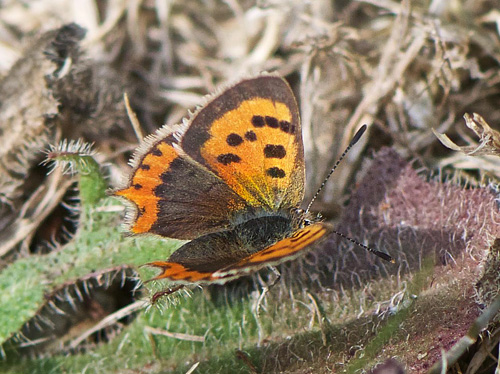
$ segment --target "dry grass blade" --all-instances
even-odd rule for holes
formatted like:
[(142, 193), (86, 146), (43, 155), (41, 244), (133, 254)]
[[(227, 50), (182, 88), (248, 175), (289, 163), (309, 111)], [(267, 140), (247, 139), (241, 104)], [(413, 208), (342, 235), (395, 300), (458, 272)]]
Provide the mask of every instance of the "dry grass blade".
[(198, 362), (194, 364), (193, 364), (190, 369), (185, 373), (187, 374), (192, 374), (196, 369), (199, 365), (199, 362)]
[(171, 332), (164, 330), (156, 328), (146, 327), (146, 331), (154, 335), (161, 335), (180, 340), (196, 342), (202, 342), (206, 341), (204, 336), (199, 336), (181, 333)]
[(490, 127), (486, 121), (479, 114), (475, 113), (471, 116), (467, 112), (464, 116), (467, 126), (474, 131), (479, 138), (479, 145), (463, 146), (459, 146), (450, 140), (447, 135), (438, 133), (433, 129), (434, 134), (438, 137), (442, 144), (451, 149), (465, 154), (469, 156), (476, 156), (489, 155), (500, 156), (500, 133)]
[(40, 225), (60, 202), (70, 186), (74, 181), (71, 179), (65, 178), (61, 172), (57, 172), (49, 176), (45, 183), (34, 192), (31, 198), (25, 202), (19, 214), (7, 229), (2, 230), (0, 234), (0, 257), (7, 255), (22, 242), (30, 239), (32, 234), (38, 229)]
[(120, 320), (137, 312), (145, 307), (146, 303), (145, 301), (139, 300), (120, 309), (113, 313), (108, 315), (96, 324), (71, 341), (68, 345), (68, 349), (73, 349), (77, 348), (80, 344), (93, 334), (98, 331), (115, 324)]
[(464, 146), (460, 146), (453, 142), (446, 134), (442, 134), (432, 129), (434, 134), (444, 146), (459, 153), (448, 157), (440, 161), (441, 166), (452, 165), (457, 168), (470, 169), (477, 169), (482, 171), (491, 173), (500, 177), (500, 133), (489, 126), (482, 116), (476, 113), (472, 115), (466, 113), (464, 116), (467, 127), (474, 131), (479, 139), (478, 143), (465, 136), (461, 136), (471, 145)]

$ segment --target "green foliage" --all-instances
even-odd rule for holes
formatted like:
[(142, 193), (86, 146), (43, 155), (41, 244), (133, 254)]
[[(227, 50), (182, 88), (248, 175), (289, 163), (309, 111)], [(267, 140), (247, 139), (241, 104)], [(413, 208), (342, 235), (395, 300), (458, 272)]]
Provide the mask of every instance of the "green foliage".
[(46, 255), (38, 255), (22, 258), (10, 264), (0, 274), (0, 344), (20, 330), (21, 326), (34, 316), (46, 301), (46, 296), (63, 284), (70, 283), (93, 272), (120, 266), (125, 264), (135, 268), (156, 258), (165, 258), (178, 244), (174, 241), (159, 240), (151, 237), (124, 238), (121, 226), (122, 218), (113, 208), (123, 207), (118, 199), (105, 196), (104, 179), (99, 170), (99, 166), (91, 156), (85, 156), (84, 160), (77, 161), (79, 156), (64, 155), (63, 160), (82, 173), (80, 179), (81, 195), (86, 204), (80, 216), (78, 231), (72, 240), (63, 247)]

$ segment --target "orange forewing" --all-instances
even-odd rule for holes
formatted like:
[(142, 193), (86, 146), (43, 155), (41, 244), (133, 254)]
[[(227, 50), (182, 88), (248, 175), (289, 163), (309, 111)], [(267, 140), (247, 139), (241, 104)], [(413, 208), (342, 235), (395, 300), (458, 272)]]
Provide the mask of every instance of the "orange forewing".
[(230, 227), (233, 215), (245, 209), (246, 204), (223, 180), (184, 154), (178, 149), (172, 136), (161, 137), (161, 130), (157, 137), (149, 138), (156, 141), (143, 156), (139, 156), (136, 168), (133, 172), (127, 188), (115, 191), (115, 195), (127, 198), (136, 205), (135, 216), (129, 218), (131, 224), (130, 229), (134, 234), (149, 233), (180, 239), (193, 239), (206, 234), (219, 231)]
[[(255, 98), (250, 100), (243, 101), (239, 107), (227, 113), (219, 119), (215, 121), (210, 129), (210, 138), (202, 147), (201, 154), (206, 161), (227, 184), (239, 195), (252, 206), (261, 205), (277, 208), (281, 205), (281, 194), (294, 187), (292, 177), (296, 167), (295, 161), (298, 155), (299, 149), (295, 136), (278, 128), (272, 128), (266, 125), (259, 127), (252, 126), (252, 119), (257, 113), (260, 118), (273, 118), (280, 122), (291, 123), (292, 117), (289, 109), (285, 104), (261, 98)], [(225, 164), (218, 161), (219, 156), (228, 154), (236, 155), (241, 161)], [(225, 140), (233, 134), (240, 136), (244, 141), (238, 146), (229, 146)], [(266, 157), (264, 151), (266, 147), (276, 149), (283, 149), (282, 153), (277, 152), (275, 157)], [(272, 177), (266, 174), (267, 170), (273, 169), (282, 171), (283, 177)], [(255, 134), (256, 141), (245, 140), (245, 134), (251, 131)]]
[(283, 78), (273, 76), (264, 76), (243, 81), (225, 91), (202, 108), (193, 119), (182, 139), (182, 146), (186, 153), (215, 173), (250, 206), (273, 210), (295, 207), (302, 201), (304, 188), (304, 170), (302, 137), (298, 109), (292, 90)]

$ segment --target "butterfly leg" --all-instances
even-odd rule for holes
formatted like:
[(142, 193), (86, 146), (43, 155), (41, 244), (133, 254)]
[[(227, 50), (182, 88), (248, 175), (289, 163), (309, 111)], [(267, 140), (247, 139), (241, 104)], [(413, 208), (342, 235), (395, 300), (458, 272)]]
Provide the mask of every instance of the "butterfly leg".
[(269, 289), (271, 288), (278, 283), (281, 278), (281, 274), (276, 267), (272, 266), (269, 266), (268, 269), (275, 275), (275, 279), (266, 287)]
[(268, 266), (268, 269), (274, 274), (275, 278), (271, 283), (267, 285), (263, 285), (262, 290), (262, 292), (257, 302), (256, 310), (257, 314), (260, 314), (260, 310), (262, 302), (267, 294), (271, 288), (277, 284), (281, 278), (281, 275), (277, 268), (273, 266)]
[[(185, 287), (185, 284), (180, 284), (171, 288), (166, 288), (161, 291), (156, 292), (151, 298), (151, 304), (155, 305), (154, 304), (162, 297), (170, 295), (176, 292)], [(156, 267), (160, 268), (165, 271), (164, 267), (169, 263), (161, 261), (157, 261), (155, 262), (146, 264), (141, 266), (149, 266)], [(144, 284), (148, 283), (152, 281), (165, 278), (163, 276), (164, 273), (160, 273), (160, 275), (150, 279), (144, 281)]]
[(151, 300), (151, 304), (153, 305), (161, 298), (172, 294), (176, 292), (185, 287), (185, 285), (181, 285), (178, 285), (172, 288), (167, 288), (161, 291), (157, 292), (152, 296)]

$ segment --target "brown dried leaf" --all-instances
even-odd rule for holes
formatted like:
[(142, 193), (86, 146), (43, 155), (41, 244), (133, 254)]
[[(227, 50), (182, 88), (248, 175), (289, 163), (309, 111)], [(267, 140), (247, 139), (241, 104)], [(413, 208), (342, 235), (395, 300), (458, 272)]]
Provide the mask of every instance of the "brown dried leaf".
[(447, 135), (438, 133), (433, 128), (433, 132), (443, 145), (455, 151), (461, 152), (469, 156), (491, 155), (500, 156), (500, 133), (490, 127), (484, 119), (478, 114), (474, 112), (472, 116), (467, 113), (464, 116), (467, 126), (476, 133), (480, 140), (479, 145), (459, 146), (450, 140)]

